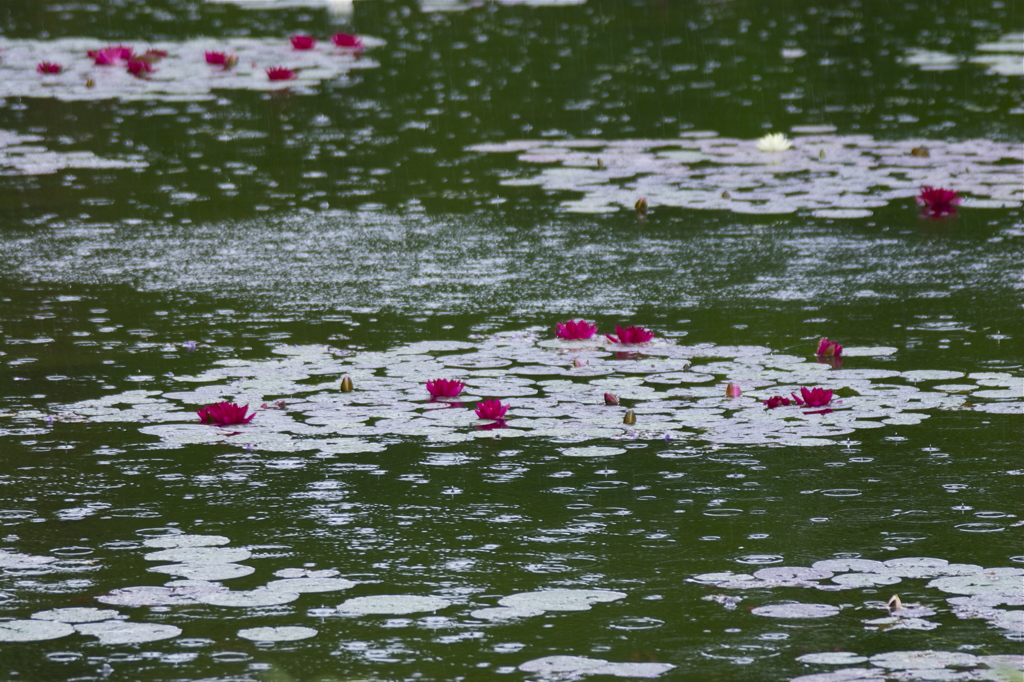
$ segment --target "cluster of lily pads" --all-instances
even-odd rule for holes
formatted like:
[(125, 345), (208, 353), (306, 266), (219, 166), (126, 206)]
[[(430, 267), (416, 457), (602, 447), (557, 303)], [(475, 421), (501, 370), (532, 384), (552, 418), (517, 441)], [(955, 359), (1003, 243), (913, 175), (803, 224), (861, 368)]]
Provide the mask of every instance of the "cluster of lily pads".
[(929, 218), (955, 214), (957, 204), (973, 208), (1021, 207), (1024, 196), (1015, 170), (1022, 161), (1019, 145), (988, 140), (945, 141), (941, 140), (891, 141), (864, 135), (836, 135), (832, 126), (793, 127), (794, 140), (776, 132), (754, 141), (724, 138), (713, 132), (688, 132), (675, 139), (605, 140), (593, 139), (512, 141), (471, 146), (470, 150), (485, 153), (515, 153), (522, 163), (542, 166), (538, 172), (523, 171), (501, 181), (505, 186), (538, 186), (550, 191), (582, 193), (584, 198), (562, 202), (567, 212), (604, 213), (627, 207), (644, 216), (650, 206), (722, 210), (748, 214), (783, 214), (801, 211), (822, 218), (864, 218), (895, 200), (915, 198)]
[[(225, 536), (172, 533), (149, 536), (141, 544), (149, 550), (144, 559), (162, 563), (150, 568), (148, 572), (173, 576), (166, 584), (116, 588), (95, 598), (103, 605), (116, 608), (75, 607), (57, 608), (34, 613), (27, 619), (0, 621), (0, 642), (23, 642), (59, 639), (76, 633), (95, 636), (106, 645), (137, 644), (175, 638), (183, 634), (183, 629), (171, 624), (134, 621), (117, 609), (157, 608), (165, 621), (172, 609), (200, 605), (237, 609), (251, 609), (293, 603), (308, 594), (325, 594), (359, 588), (358, 582), (341, 577), (336, 569), (285, 568), (274, 571), (275, 579), (250, 590), (233, 590), (222, 583), (256, 573), (256, 567), (241, 563), (252, 558), (250, 549), (226, 546), (231, 540)], [(406, 594), (373, 594), (348, 598), (332, 606), (317, 606), (306, 609), (304, 624), (243, 627), (236, 632), (238, 637), (265, 644), (300, 641), (318, 636), (320, 630), (306, 622), (387, 616), (409, 616), (462, 608), (458, 617), (427, 616), (436, 628), (439, 619), (451, 627), (476, 630), (554, 613), (588, 611), (595, 605), (620, 601), (628, 596), (622, 592), (592, 588), (549, 588), (500, 596), (494, 605), (469, 602), (465, 597)], [(552, 672), (608, 675), (622, 677), (654, 677), (675, 667), (671, 664), (617, 662), (577, 656), (547, 656), (522, 663), (520, 670), (533, 673)], [(54, 559), (0, 552), (0, 567), (17, 569), (45, 565)], [(252, 614), (265, 622), (264, 611)]]
[(0, 38), (0, 51), (4, 53), (0, 97), (54, 97), (66, 100), (115, 98), (185, 100), (208, 99), (214, 89), (274, 89), (284, 80), (300, 89), (326, 80), (343, 78), (353, 69), (375, 68), (378, 64), (361, 56), (364, 49), (381, 45), (382, 41), (369, 37), (340, 33), (331, 37), (332, 49), (318, 49), (312, 36), (296, 35), (286, 42), (272, 38), (195, 39), (182, 42), (158, 42), (143, 48), (126, 45), (96, 46), (97, 40), (82, 38), (66, 38), (42, 41)]
[[(929, 631), (940, 627), (940, 622), (929, 618), (945, 610), (962, 619), (981, 619), (1002, 630), (1011, 641), (1020, 641), (1024, 636), (1024, 610), (1015, 607), (1024, 606), (1024, 567), (985, 568), (979, 565), (950, 563), (944, 559), (928, 557), (907, 557), (881, 561), (859, 558), (830, 559), (816, 562), (809, 567), (777, 566), (763, 568), (751, 574), (726, 572), (695, 575), (689, 581), (706, 587), (742, 593), (761, 603), (748, 609), (752, 616), (789, 620), (826, 619), (845, 612), (858, 614), (865, 629), (881, 632), (906, 630)], [(796, 678), (804, 682), (838, 682), (842, 680), (891, 679), (885, 669), (907, 671), (901, 679), (949, 679), (982, 680), (1015, 679), (1024, 671), (1024, 656), (982, 656), (961, 652), (925, 651), (888, 652), (869, 657), (850, 652), (824, 652), (803, 655), (797, 659), (806, 664), (835, 666), (867, 663), (874, 667), (846, 668)], [(872, 591), (905, 589), (919, 591), (905, 582), (927, 580), (925, 588), (956, 596), (945, 598), (946, 608), (934, 604), (906, 604), (896, 594), (888, 602), (868, 600), (859, 605), (839, 606), (788, 599), (763, 602), (767, 592), (796, 588), (829, 592), (865, 589)], [(748, 597), (720, 593), (703, 597), (733, 610)], [(971, 675), (955, 678), (947, 668), (979, 668)], [(1016, 677), (988, 677), (986, 670), (1012, 671)]]
[[(313, 452), (322, 455), (383, 451), (394, 436), (424, 438), (433, 442), (456, 443), (482, 438), (541, 437), (562, 444), (566, 457), (610, 456), (627, 452), (607, 441), (640, 439), (705, 445), (730, 444), (832, 445), (858, 430), (920, 423), (935, 409), (965, 409), (994, 413), (1019, 413), (1024, 403), (1019, 377), (1003, 372), (966, 373), (946, 370), (901, 371), (872, 367), (869, 358), (893, 355), (898, 349), (843, 347), (842, 356), (794, 355), (759, 346), (682, 345), (660, 336), (641, 344), (617, 344), (604, 337), (568, 341), (530, 330), (447, 341), (416, 342), (381, 352), (354, 352), (331, 347), (282, 345), (272, 349), (276, 358), (216, 360), (198, 375), (132, 376), (133, 389), (98, 398), (51, 406), (51, 410), (17, 415), (56, 423), (64, 421), (135, 423), (143, 434), (159, 437), (161, 449), (204, 443), (224, 443), (271, 452)], [(252, 423), (215, 428), (195, 423), (196, 408), (223, 402), (262, 406)], [(500, 422), (463, 407), (499, 395)], [(458, 397), (432, 396), (423, 382), (430, 381), (436, 389), (439, 376), (459, 389)], [(766, 405), (774, 396), (802, 397), (807, 388), (813, 405)], [(219, 410), (208, 409), (203, 421), (216, 423)], [(814, 405), (828, 398), (827, 410)], [(204, 353), (201, 343), (191, 353)]]

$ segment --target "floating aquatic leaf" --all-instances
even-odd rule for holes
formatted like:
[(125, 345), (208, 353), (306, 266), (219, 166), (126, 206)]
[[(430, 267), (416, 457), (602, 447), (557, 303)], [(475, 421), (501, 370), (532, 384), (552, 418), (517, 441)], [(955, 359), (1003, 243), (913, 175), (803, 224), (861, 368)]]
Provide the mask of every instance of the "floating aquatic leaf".
[(884, 571), (886, 567), (884, 563), (879, 561), (856, 558), (850, 558), (846, 559), (834, 559), (818, 561), (812, 564), (812, 568), (823, 570), (832, 571), (836, 573), (848, 571), (857, 572), (879, 572)]
[(896, 584), (902, 580), (899, 576), (887, 574), (871, 573), (849, 573), (833, 576), (832, 581), (836, 584), (853, 588), (864, 588)]
[(308, 577), (297, 577), (271, 581), (265, 587), (272, 590), (282, 590), (287, 592), (304, 593), (327, 592), (338, 591), (348, 589), (358, 584), (348, 579), (325, 577), (320, 578)]
[(245, 560), (251, 557), (251, 551), (243, 548), (209, 547), (185, 546), (153, 552), (146, 554), (144, 558), (150, 561), (167, 561), (179, 563), (202, 564), (217, 564), (232, 563)]
[(653, 679), (673, 669), (676, 665), (665, 663), (615, 663), (600, 659), (575, 656), (549, 656), (525, 662), (518, 667), (521, 671), (539, 674), (544, 679), (573, 679), (587, 675), (599, 675), (628, 678)]
[(474, 610), (469, 614), (474, 618), (485, 620), (500, 621), (532, 617), (545, 613), (544, 609), (523, 607), (494, 607)]
[(229, 591), (226, 587), (213, 582), (194, 581), (190, 584), (160, 587), (156, 586), (140, 586), (114, 589), (107, 594), (95, 598), (102, 603), (123, 606), (167, 606), (198, 603), (197, 597), (202, 595)]
[(248, 576), (255, 572), (255, 568), (247, 565), (226, 563), (181, 563), (179, 564), (168, 564), (151, 567), (147, 571), (179, 576), (192, 580), (205, 581), (223, 581)]
[(834, 574), (830, 571), (824, 570), (817, 568), (793, 567), (779, 567), (773, 566), (756, 571), (753, 576), (758, 579), (767, 581), (816, 580), (831, 578)]
[(561, 448), (562, 454), (568, 457), (602, 457), (622, 454), (627, 451), (621, 448), (596, 446), (591, 446), (587, 447)]
[(196, 600), (202, 603), (218, 606), (231, 607), (256, 607), (278, 605), (292, 602), (299, 598), (300, 594), (275, 589), (257, 588), (252, 590), (215, 592), (197, 595)]
[(448, 600), (437, 597), (403, 594), (358, 597), (347, 600), (337, 607), (337, 611), (343, 615), (403, 615), (421, 612), (432, 612), (440, 610), (450, 605)]
[(11, 620), (0, 622), (0, 642), (22, 642), (41, 641), (62, 638), (75, 632), (75, 628), (69, 624), (57, 621), (43, 620)]
[[(160, 536), (147, 538), (143, 543), (146, 547), (157, 548), (177, 548), (219, 546), (228, 544), (231, 540), (224, 536), (210, 535), (170, 534)], [(169, 560), (178, 561), (175, 558)]]
[(31, 615), (33, 619), (57, 621), (72, 624), (111, 620), (121, 617), (120, 613), (115, 610), (86, 607), (68, 607), (36, 612)]
[(873, 656), (869, 659), (872, 665), (892, 670), (916, 670), (950, 668), (969, 668), (976, 667), (980, 662), (976, 655), (960, 652), (950, 652), (927, 650), (925, 651), (898, 651), (880, 654)]
[(802, 676), (791, 678), (789, 682), (866, 682), (886, 680), (886, 675), (881, 671), (877, 669), (867, 668), (847, 668), (833, 671)]
[(836, 615), (841, 611), (838, 607), (826, 604), (804, 603), (781, 603), (757, 607), (751, 610), (752, 614), (766, 617), (790, 619), (819, 618), (826, 618)]
[(113, 620), (100, 622), (79, 624), (73, 627), (80, 633), (97, 637), (102, 645), (136, 644), (157, 641), (176, 637), (183, 633), (181, 629), (173, 625), (148, 623), (138, 623), (120, 620)]
[(806, 654), (797, 657), (797, 660), (803, 663), (814, 664), (837, 665), (850, 665), (864, 662), (868, 660), (867, 657), (851, 652), (826, 652)]
[(498, 603), (503, 606), (518, 609), (553, 611), (589, 611), (593, 604), (614, 601), (627, 597), (625, 593), (607, 590), (567, 589), (559, 588), (553, 589), (513, 594), (500, 599)]
[(298, 626), (280, 626), (276, 627), (260, 627), (243, 629), (238, 631), (238, 636), (244, 639), (260, 642), (298, 641), (316, 636), (319, 632), (314, 628)]

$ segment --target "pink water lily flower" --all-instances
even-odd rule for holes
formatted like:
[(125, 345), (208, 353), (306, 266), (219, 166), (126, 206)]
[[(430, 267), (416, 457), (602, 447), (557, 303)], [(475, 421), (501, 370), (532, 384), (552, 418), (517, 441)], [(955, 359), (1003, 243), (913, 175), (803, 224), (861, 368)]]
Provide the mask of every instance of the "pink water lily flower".
[(841, 356), (843, 346), (825, 337), (820, 339), (816, 352), (817, 356), (830, 356), (837, 357)]
[(154, 70), (152, 64), (147, 61), (139, 59), (130, 59), (127, 63), (127, 69), (133, 76), (140, 77), (144, 76)]
[(597, 331), (596, 325), (590, 323), (585, 320), (570, 320), (563, 323), (557, 323), (556, 328), (556, 337), (567, 340), (584, 340), (592, 338)]
[(44, 74), (58, 74), (62, 72), (63, 68), (60, 64), (53, 63), (44, 61), (39, 63), (37, 66), (37, 72)]
[(465, 383), (457, 380), (441, 379), (434, 379), (436, 380), (426, 382), (426, 388), (432, 397), (457, 397), (465, 387)]
[(205, 54), (205, 59), (207, 64), (216, 65), (225, 65), (227, 58), (227, 54), (223, 52), (207, 51)]
[(733, 382), (731, 382), (727, 385), (725, 393), (726, 397), (733, 398), (738, 398), (742, 396), (742, 391), (739, 385)]
[(762, 402), (766, 405), (766, 409), (772, 409), (776, 408), (780, 406), (787, 406), (791, 404), (790, 399), (779, 396), (774, 396)]
[(228, 402), (221, 402), (206, 406), (197, 411), (201, 423), (221, 425), (220, 426), (235, 424), (247, 424), (254, 418), (255, 412), (247, 417), (246, 413), (248, 409), (248, 405), (240, 406), (234, 403)]
[(296, 35), (289, 38), (294, 49), (299, 50), (309, 50), (314, 48), (316, 44), (316, 39), (311, 36), (305, 35)]
[(88, 56), (93, 59), (95, 65), (104, 66), (117, 64), (121, 59), (121, 52), (120, 48), (105, 48), (103, 49), (87, 51)]
[(615, 406), (619, 405), (619, 398), (613, 394), (606, 392), (603, 397), (605, 405)]
[(639, 326), (632, 326), (625, 328), (616, 325), (616, 330), (617, 336), (606, 334), (606, 338), (613, 343), (628, 344), (635, 344), (648, 342), (654, 337), (654, 333)]
[(923, 214), (935, 217), (939, 217), (956, 213), (956, 206), (961, 202), (962, 198), (957, 195), (957, 191), (941, 188), (936, 188), (929, 186), (923, 186), (919, 197), (917, 197), (917, 203), (925, 207)]
[(295, 71), (287, 68), (278, 66), (279, 67), (272, 67), (266, 70), (268, 78), (273, 81), (286, 80), (290, 80), (295, 78)]
[(339, 33), (332, 36), (332, 42), (337, 46), (346, 49), (353, 50), (358, 52), (363, 49), (363, 43), (359, 36), (341, 33)]
[(497, 399), (492, 399), (478, 403), (475, 411), (479, 419), (484, 419), (501, 420), (509, 408), (509, 405), (504, 405)]
[(795, 393), (790, 393), (796, 404), (807, 407), (818, 407), (828, 405), (832, 399), (833, 391), (824, 389), (819, 387), (812, 389), (801, 387), (800, 392), (802, 397), (798, 397)]

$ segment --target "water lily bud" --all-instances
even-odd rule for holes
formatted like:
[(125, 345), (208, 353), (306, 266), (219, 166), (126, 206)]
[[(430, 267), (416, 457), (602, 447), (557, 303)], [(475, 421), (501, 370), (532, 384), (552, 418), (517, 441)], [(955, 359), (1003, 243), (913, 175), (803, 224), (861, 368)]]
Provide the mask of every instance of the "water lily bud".
[(648, 203), (645, 197), (640, 197), (635, 203), (634, 207), (638, 216), (645, 216), (648, 211)]
[(88, 78), (85, 82), (85, 87), (90, 88), (94, 87), (95, 86), (95, 82), (92, 78)]
[(727, 387), (725, 393), (726, 397), (733, 398), (737, 398), (742, 396), (742, 392), (740, 388), (736, 383), (730, 382)]
[(619, 401), (618, 397), (613, 394), (609, 393), (604, 393), (604, 400), (606, 405), (616, 406), (619, 405)]
[(721, 194), (721, 198), (724, 199), (731, 199), (731, 194), (727, 191), (729, 190), (724, 190)]
[(579, 358), (574, 358), (574, 359), (573, 363), (575, 367), (581, 367), (586, 366), (588, 365), (588, 361), (584, 361)]
[(826, 155), (824, 149), (821, 149), (819, 152), (819, 159), (824, 159)]
[(636, 424), (636, 416), (634, 410), (628, 410), (624, 416), (623, 423), (629, 425)]
[(887, 603), (890, 611), (891, 612), (897, 611), (902, 609), (902, 603), (900, 597), (897, 595), (893, 595)]
[(599, 157), (598, 157), (596, 162), (596, 166), (598, 169), (602, 169), (605, 167), (603, 162), (601, 158)]
[(930, 153), (926, 148), (922, 147), (916, 147), (911, 150), (910, 154), (915, 157), (927, 158), (930, 157)]
[(342, 392), (353, 392), (353, 384), (351, 378), (348, 376), (346, 376), (342, 379), (340, 388)]
[(230, 54), (225, 57), (224, 64), (224, 69), (229, 69), (237, 65), (238, 61), (238, 57), (234, 54)]

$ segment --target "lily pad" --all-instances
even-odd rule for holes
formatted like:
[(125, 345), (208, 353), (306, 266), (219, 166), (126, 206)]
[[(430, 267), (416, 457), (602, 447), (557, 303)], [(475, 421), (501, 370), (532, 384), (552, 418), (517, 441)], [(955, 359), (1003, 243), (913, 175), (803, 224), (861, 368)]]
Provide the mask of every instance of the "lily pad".
[(301, 596), (297, 593), (265, 588), (257, 588), (249, 591), (228, 591), (197, 595), (196, 600), (202, 603), (218, 606), (229, 607), (258, 607), (284, 604), (295, 601)]
[(557, 588), (532, 592), (518, 593), (501, 598), (498, 603), (503, 606), (518, 609), (550, 611), (588, 611), (593, 604), (616, 601), (627, 597), (625, 593), (607, 590), (569, 589)]
[(238, 637), (258, 642), (274, 642), (297, 641), (311, 638), (317, 635), (318, 631), (314, 628), (298, 626), (280, 626), (276, 627), (260, 627), (243, 629), (238, 631)]
[(574, 679), (587, 675), (596, 675), (640, 679), (653, 679), (675, 668), (675, 665), (667, 663), (615, 663), (604, 660), (577, 656), (549, 656), (525, 662), (518, 667), (521, 671), (541, 675), (543, 679)]
[(173, 638), (179, 636), (183, 631), (179, 628), (169, 624), (138, 623), (120, 620), (78, 624), (74, 627), (79, 633), (97, 637), (102, 645), (139, 644)]
[(788, 619), (807, 619), (826, 618), (836, 615), (841, 611), (838, 607), (826, 604), (806, 603), (781, 603), (757, 607), (751, 610), (752, 614), (766, 617)]
[(31, 615), (33, 619), (57, 621), (72, 624), (113, 620), (122, 616), (118, 611), (109, 609), (100, 609), (89, 607), (68, 607), (36, 612)]
[(421, 612), (433, 612), (446, 608), (451, 604), (448, 600), (437, 597), (403, 594), (382, 595), (358, 597), (347, 600), (337, 607), (337, 611), (344, 615), (403, 615)]
[(34, 620), (10, 620), (0, 622), (0, 642), (24, 642), (41, 641), (62, 638), (75, 632), (75, 628), (69, 624), (57, 621), (47, 620)]

